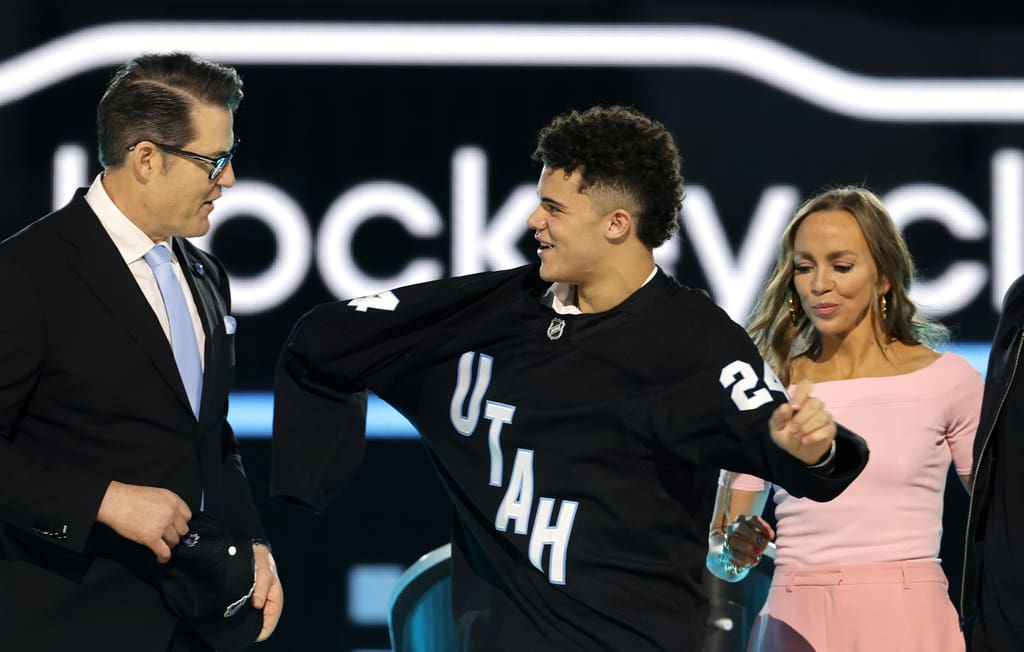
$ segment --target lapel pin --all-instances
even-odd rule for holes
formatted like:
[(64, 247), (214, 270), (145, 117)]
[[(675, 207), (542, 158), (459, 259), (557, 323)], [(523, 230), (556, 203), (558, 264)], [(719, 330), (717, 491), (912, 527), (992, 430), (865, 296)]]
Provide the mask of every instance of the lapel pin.
[(192, 262), (192, 268), (195, 274), (199, 277), (203, 277), (205, 274), (205, 269), (203, 265), (197, 261)]

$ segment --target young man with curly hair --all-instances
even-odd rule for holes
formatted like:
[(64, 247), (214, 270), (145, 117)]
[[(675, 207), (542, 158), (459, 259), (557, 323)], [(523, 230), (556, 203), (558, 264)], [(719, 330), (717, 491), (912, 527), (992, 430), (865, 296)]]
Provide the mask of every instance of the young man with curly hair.
[(326, 504), (359, 462), (364, 439), (366, 390), (372, 390), (403, 413), (417, 427), (453, 501), (452, 582), (454, 624), (460, 650), (700, 650), (708, 607), (700, 585), (709, 495), (719, 466), (766, 474), (799, 495), (823, 501), (834, 497), (855, 477), (867, 459), (861, 439), (837, 426), (805, 385), (790, 401), (747, 337), (703, 292), (683, 287), (656, 267), (652, 250), (675, 232), (682, 195), (679, 157), (672, 135), (660, 124), (627, 107), (596, 107), (557, 117), (540, 132), (535, 158), (542, 163), (538, 206), (526, 223), (534, 232), (541, 264), (425, 283), (372, 297), (322, 305), (301, 318), (283, 351), (276, 380), (274, 493), (318, 509)]

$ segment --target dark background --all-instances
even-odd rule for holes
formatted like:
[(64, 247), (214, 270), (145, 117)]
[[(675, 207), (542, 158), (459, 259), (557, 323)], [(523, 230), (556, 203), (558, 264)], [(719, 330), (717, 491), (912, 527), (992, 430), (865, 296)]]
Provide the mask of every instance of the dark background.
[[(965, 120), (885, 121), (850, 117), (811, 104), (762, 81), (709, 66), (655, 67), (539, 65), (324, 65), (235, 61), (229, 54), (216, 59), (237, 66), (246, 83), (246, 97), (236, 117), (236, 132), (243, 143), (235, 166), (239, 180), (271, 184), (297, 203), (316, 243), (321, 218), (344, 192), (372, 181), (390, 181), (413, 189), (432, 204), (444, 227), (434, 236), (414, 237), (384, 213), (355, 231), (354, 263), (383, 287), (414, 258), (435, 258), (443, 274), (451, 273), (452, 156), (459, 148), (473, 146), (486, 153), (486, 216), (491, 217), (515, 190), (535, 184), (539, 168), (529, 160), (536, 132), (556, 113), (597, 103), (630, 103), (665, 123), (678, 138), (692, 205), (710, 195), (733, 256), (742, 249), (754, 211), (769, 188), (783, 187), (799, 198), (836, 183), (865, 183), (882, 194), (914, 184), (937, 184), (964, 198), (985, 221), (989, 230), (972, 238), (956, 237), (926, 215), (904, 231), (925, 280), (938, 278), (957, 261), (975, 261), (987, 276), (981, 289), (941, 316), (961, 344), (989, 340), (999, 311), (993, 288), (993, 157), (998, 151), (1024, 152), (1024, 117), (995, 122)], [(0, 2), (0, 75), (26, 55), (88, 27), (131, 21), (224, 21), (209, 37), (210, 46), (230, 40), (240, 24), (262, 21), (389, 27), (395, 23), (475, 25), (722, 26), (766, 37), (843, 71), (870, 79), (1001, 80), (1024, 85), (1024, 11), (1011, 3), (809, 2), (596, 2), (583, 0), (487, 1), (385, 0), (304, 2), (220, 0), (136, 3)], [(407, 565), (423, 552), (448, 540), (449, 506), (417, 440), (383, 437), (371, 438), (362, 467), (346, 493), (319, 517), (267, 499), (270, 441), (256, 433), (241, 440), (247, 468), (267, 522), (287, 592), (285, 613), (274, 637), (259, 649), (367, 650), (388, 648), (381, 624), (355, 624), (345, 579), (356, 564)], [(0, 236), (5, 236), (53, 209), (53, 155), (60, 145), (77, 145), (87, 153), (86, 183), (100, 170), (95, 159), (94, 108), (115, 64), (106, 61), (0, 106)], [(313, 304), (334, 298), (316, 262), (311, 260), (302, 283), (270, 309), (239, 313), (238, 390), (269, 392), (275, 356), (294, 321)], [(245, 218), (228, 220), (208, 245), (239, 282), (263, 272), (280, 252), (268, 227)], [(736, 300), (684, 226), (678, 260), (667, 269), (687, 283), (708, 288), (721, 304)], [(955, 586), (958, 582), (963, 494), (954, 486), (948, 497), (943, 555)], [(533, 259), (524, 214), (518, 250), (525, 261)], [(560, 36), (554, 33), (536, 42), (538, 53), (557, 46)], [(741, 266), (749, 288), (761, 282), (759, 273)], [(1024, 270), (1024, 262), (1009, 261), (1011, 271)], [(771, 248), (774, 240), (751, 244)]]

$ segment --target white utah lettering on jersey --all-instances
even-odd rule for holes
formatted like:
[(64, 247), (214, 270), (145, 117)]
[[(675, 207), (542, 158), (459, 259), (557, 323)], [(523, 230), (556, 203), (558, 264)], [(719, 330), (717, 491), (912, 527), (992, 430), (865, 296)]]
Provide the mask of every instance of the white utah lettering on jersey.
[(486, 404), (485, 411), (485, 418), (491, 421), (488, 436), (488, 440), (490, 459), (490, 468), (489, 485), (497, 487), (502, 486), (503, 458), (500, 442), (501, 431), (504, 425), (511, 424), (516, 408), (513, 406), (488, 400)]
[(530, 537), (528, 553), (531, 564), (542, 572), (542, 554), (544, 546), (551, 545), (549, 561), (548, 578), (549, 583), (562, 585), (566, 584), (565, 571), (569, 540), (578, 505), (577, 501), (563, 500), (559, 512), (557, 522), (553, 527), (550, 523), (556, 499), (541, 496)]
[[(568, 547), (578, 505), (576, 501), (562, 499), (554, 526), (551, 522), (557, 499), (539, 496), (536, 516), (531, 525), (535, 483), (534, 472), (534, 450), (518, 448), (514, 458), (508, 484), (495, 516), (494, 526), (497, 531), (507, 532), (511, 521), (515, 520), (513, 534), (524, 535), (529, 534), (528, 557), (531, 564), (544, 574), (543, 555), (545, 547), (550, 546), (547, 580), (553, 584), (565, 584)], [(503, 428), (513, 422), (516, 406), (491, 400), (483, 401), (492, 377), (493, 359), (489, 356), (470, 351), (461, 354), (457, 366), (457, 376), (449, 407), (450, 420), (457, 433), (467, 437), (472, 436), (478, 425), (481, 404), (484, 404), (484, 418), (490, 421), (487, 439), (490, 464), (488, 478), (490, 486), (501, 487), (504, 469), (501, 439)], [(472, 376), (476, 360), (476, 378)]]
[(725, 366), (721, 371), (719, 380), (723, 388), (732, 387), (731, 398), (736, 406), (741, 410), (752, 410), (772, 400), (770, 392), (762, 387), (750, 393), (759, 383), (760, 379), (751, 365), (743, 360), (736, 360)]
[(471, 436), (477, 426), (479, 418), (480, 406), (491, 379), (491, 374), (493, 359), (489, 356), (481, 354), (477, 366), (476, 380), (468, 407), (463, 411), (464, 404), (469, 393), (469, 387), (473, 381), (472, 372), (473, 360), (478, 355), (474, 352), (466, 352), (460, 357), (458, 365), (456, 386), (450, 402), (450, 420), (456, 431), (465, 436)]
[(526, 534), (528, 530), (534, 492), (533, 450), (525, 449), (518, 449), (515, 456), (508, 487), (496, 513), (495, 522), (495, 528), (499, 531), (503, 532), (507, 531), (509, 521), (514, 519), (516, 523), (514, 531), (517, 534)]
[(350, 300), (347, 305), (355, 307), (356, 311), (365, 312), (370, 308), (388, 311), (394, 311), (399, 304), (399, 298), (390, 290), (378, 294), (361, 297)]

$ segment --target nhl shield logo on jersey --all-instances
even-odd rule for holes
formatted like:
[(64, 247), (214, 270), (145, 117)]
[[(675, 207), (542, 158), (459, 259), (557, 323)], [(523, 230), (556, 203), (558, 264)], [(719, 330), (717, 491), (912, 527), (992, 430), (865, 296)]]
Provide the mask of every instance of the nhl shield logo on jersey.
[(563, 334), (565, 326), (565, 321), (560, 318), (556, 317), (551, 320), (547, 329), (547, 335), (549, 339), (553, 341), (559, 339)]

